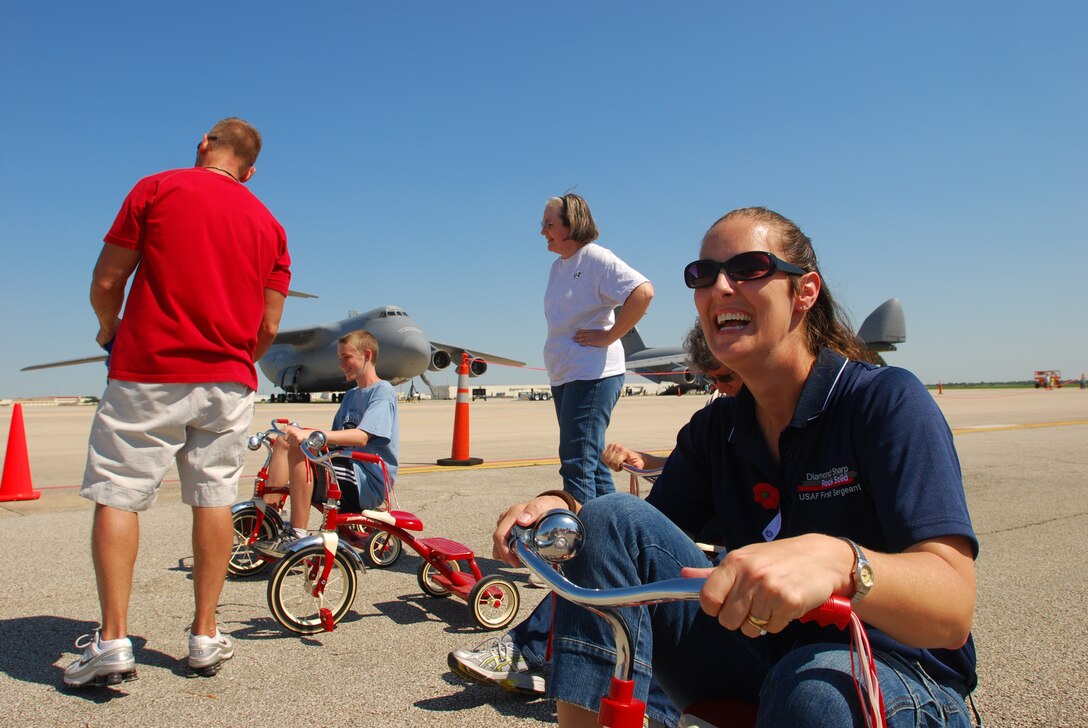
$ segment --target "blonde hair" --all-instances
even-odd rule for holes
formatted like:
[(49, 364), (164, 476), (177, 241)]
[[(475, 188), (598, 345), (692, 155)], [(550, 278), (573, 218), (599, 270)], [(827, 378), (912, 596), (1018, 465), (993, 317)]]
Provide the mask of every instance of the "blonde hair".
[(360, 329), (351, 332), (339, 338), (338, 342), (346, 346), (350, 346), (361, 354), (365, 351), (370, 350), (372, 362), (376, 363), (378, 358), (379, 348), (376, 338), (367, 330)]
[(223, 146), (230, 149), (235, 157), (243, 164), (243, 171), (254, 165), (262, 148), (262, 139), (258, 130), (246, 121), (236, 117), (228, 117), (216, 123), (206, 135), (213, 146)]

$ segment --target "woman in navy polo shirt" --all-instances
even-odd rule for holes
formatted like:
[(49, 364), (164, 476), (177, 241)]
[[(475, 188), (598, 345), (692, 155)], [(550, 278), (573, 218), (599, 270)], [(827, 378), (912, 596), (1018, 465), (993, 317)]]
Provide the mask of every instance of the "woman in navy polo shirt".
[[(974, 649), (970, 634), (975, 598), (974, 558), (978, 547), (966, 506), (958, 460), (947, 424), (925, 387), (909, 371), (871, 365), (824, 283), (809, 239), (787, 218), (760, 207), (732, 211), (713, 224), (703, 239), (699, 259), (684, 268), (711, 352), (746, 383), (737, 398), (723, 399), (697, 413), (678, 435), (677, 446), (646, 502), (622, 493), (589, 501), (579, 512), (590, 536), (583, 551), (564, 568), (571, 581), (588, 587), (611, 588), (681, 576), (708, 576), (699, 603), (676, 603), (631, 609), (627, 616), (636, 640), (636, 696), (647, 701), (650, 718), (674, 724), (678, 707), (717, 697), (759, 702), (759, 726), (860, 725), (862, 718), (844, 634), (793, 620), (835, 595), (852, 598), (875, 652), (889, 726), (970, 726), (965, 699), (976, 683)], [(557, 610), (550, 694), (557, 699), (560, 726), (596, 725), (595, 711), (614, 667), (609, 629), (579, 608), (562, 602)], [(496, 557), (515, 564), (503, 538), (515, 520), (526, 526), (552, 507), (564, 507), (563, 497), (544, 495), (506, 510), (496, 530)], [(729, 551), (714, 565), (685, 536), (708, 529), (716, 531)], [(648, 688), (651, 671), (668, 697)]]

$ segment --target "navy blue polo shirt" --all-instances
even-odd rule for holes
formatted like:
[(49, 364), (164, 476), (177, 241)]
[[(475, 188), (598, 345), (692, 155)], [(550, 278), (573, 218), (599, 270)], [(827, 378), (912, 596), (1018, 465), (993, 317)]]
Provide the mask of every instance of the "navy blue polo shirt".
[[(864, 548), (895, 554), (916, 543), (941, 536), (965, 536), (977, 557), (978, 545), (968, 514), (959, 464), (950, 429), (928, 390), (907, 370), (850, 361), (827, 348), (821, 352), (805, 384), (792, 420), (779, 437), (780, 463), (774, 463), (755, 418), (755, 402), (746, 387), (734, 398), (721, 398), (695, 414), (678, 434), (677, 445), (647, 499), (686, 532), (717, 539), (729, 549), (757, 542), (812, 533), (849, 537)], [(961, 681), (969, 690), (976, 684), (974, 641), (957, 650), (925, 650), (909, 647), (866, 625), (872, 647), (915, 659), (936, 679)], [(795, 623), (787, 629), (803, 642), (847, 640), (847, 635), (836, 630)]]

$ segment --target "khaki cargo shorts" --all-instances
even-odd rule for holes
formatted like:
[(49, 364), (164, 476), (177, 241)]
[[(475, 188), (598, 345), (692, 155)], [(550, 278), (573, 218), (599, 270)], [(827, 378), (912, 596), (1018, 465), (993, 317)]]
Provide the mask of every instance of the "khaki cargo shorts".
[(237, 485), (245, 457), (248, 432), (252, 420), (255, 392), (240, 383), (165, 384), (115, 381), (109, 383), (96, 411), (89, 440), (87, 463), (80, 495), (97, 503), (126, 511), (141, 512), (150, 507), (172, 465), (177, 464), (183, 502), (191, 506), (212, 507), (230, 505), (237, 499)]

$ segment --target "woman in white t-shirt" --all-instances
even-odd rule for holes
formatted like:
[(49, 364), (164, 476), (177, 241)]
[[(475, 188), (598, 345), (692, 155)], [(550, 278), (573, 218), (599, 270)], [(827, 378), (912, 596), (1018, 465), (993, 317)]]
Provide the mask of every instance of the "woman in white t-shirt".
[[(643, 317), (653, 296), (652, 283), (608, 250), (592, 242), (599, 236), (587, 203), (578, 195), (568, 194), (547, 200), (540, 232), (548, 241), (548, 250), (560, 256), (551, 267), (545, 300), (548, 333), (544, 354), (560, 431), (559, 451), (564, 490), (581, 503), (615, 491), (610, 469), (601, 460), (607, 426), (621, 390), (625, 369), (625, 357), (620, 339)], [(552, 617), (552, 599), (543, 599), (529, 617), (500, 638), (495, 638), (473, 649), (460, 649), (450, 652), (447, 663), (455, 673), (470, 680), (529, 694), (542, 694), (545, 689), (545, 670)], [(623, 310), (614, 318), (613, 309), (622, 304)]]
[[(543, 359), (548, 372), (560, 431), (559, 451), (564, 490), (582, 503), (615, 490), (609, 469), (599, 458), (605, 446), (605, 432), (622, 387), (626, 365), (621, 339), (643, 317), (654, 294), (649, 280), (607, 249), (593, 242), (599, 235), (588, 205), (581, 196), (569, 194), (548, 199), (543, 215), (541, 233), (548, 243), (548, 250), (558, 255), (550, 270), (544, 304), (548, 330)], [(612, 310), (622, 305), (617, 317)]]

